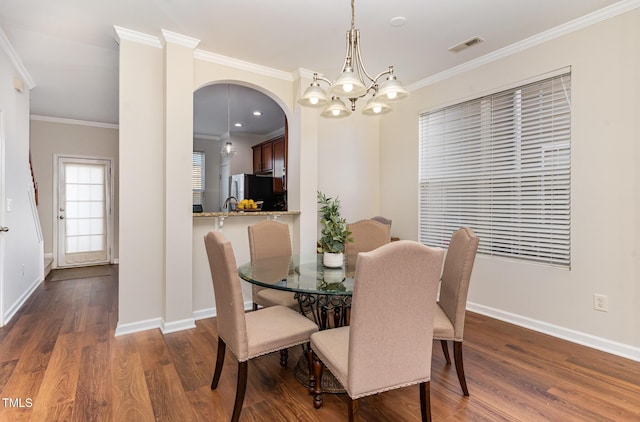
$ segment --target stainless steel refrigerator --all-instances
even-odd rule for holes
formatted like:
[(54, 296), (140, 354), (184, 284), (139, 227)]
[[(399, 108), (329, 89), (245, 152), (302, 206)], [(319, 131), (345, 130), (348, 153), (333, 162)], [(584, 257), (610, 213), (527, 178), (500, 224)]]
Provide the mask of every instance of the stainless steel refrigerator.
[(273, 177), (255, 175), (251, 174), (237, 174), (230, 176), (230, 195), (235, 197), (239, 202), (243, 199), (252, 199), (255, 201), (263, 201), (263, 205), (262, 210), (267, 211), (273, 211), (275, 199), (273, 191)]

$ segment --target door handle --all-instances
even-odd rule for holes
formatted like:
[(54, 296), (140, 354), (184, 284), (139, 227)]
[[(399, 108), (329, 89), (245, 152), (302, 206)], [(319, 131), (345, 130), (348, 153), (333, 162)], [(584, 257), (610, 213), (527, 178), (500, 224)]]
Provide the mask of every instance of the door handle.
[(9, 228), (5, 226), (0, 226), (0, 232), (8, 232), (9, 230)]

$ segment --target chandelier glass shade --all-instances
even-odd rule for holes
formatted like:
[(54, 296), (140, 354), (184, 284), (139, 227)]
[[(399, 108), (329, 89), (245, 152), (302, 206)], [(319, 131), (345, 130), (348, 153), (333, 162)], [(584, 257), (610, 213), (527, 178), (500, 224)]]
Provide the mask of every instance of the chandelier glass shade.
[[(360, 32), (355, 26), (354, 0), (351, 0), (351, 27), (347, 32), (347, 49), (342, 70), (334, 82), (321, 76), (317, 73), (313, 73), (313, 80), (298, 101), (301, 106), (323, 108), (321, 116), (329, 118), (339, 118), (348, 116), (355, 110), (357, 100), (371, 94), (373, 95), (361, 112), (366, 115), (376, 115), (391, 112), (392, 108), (388, 103), (400, 101), (408, 97), (409, 93), (397, 79), (394, 73), (393, 66), (373, 77), (367, 72), (362, 60), (360, 49)], [(326, 83), (328, 87), (328, 93), (320, 86), (320, 82)], [(350, 103), (350, 110), (345, 104), (343, 99), (348, 99)], [(380, 85), (379, 82), (383, 76), (387, 77)]]
[(221, 151), (221, 156), (227, 158), (231, 158), (236, 156), (237, 155), (237, 151), (236, 149), (231, 142), (228, 141), (222, 146)]

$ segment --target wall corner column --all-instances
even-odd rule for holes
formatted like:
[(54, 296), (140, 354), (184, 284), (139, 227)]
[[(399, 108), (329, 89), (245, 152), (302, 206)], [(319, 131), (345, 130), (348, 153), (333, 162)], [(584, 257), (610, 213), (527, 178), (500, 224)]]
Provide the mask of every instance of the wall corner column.
[(199, 40), (163, 30), (165, 71), (165, 108), (164, 112), (165, 132), (164, 142), (165, 154), (164, 166), (165, 188), (164, 206), (165, 214), (164, 228), (165, 232), (164, 250), (165, 254), (165, 292), (163, 333), (195, 327), (192, 305), (193, 301), (193, 285), (192, 238), (193, 234), (191, 205), (192, 199), (191, 175), (193, 142), (193, 110), (194, 48), (198, 45)]

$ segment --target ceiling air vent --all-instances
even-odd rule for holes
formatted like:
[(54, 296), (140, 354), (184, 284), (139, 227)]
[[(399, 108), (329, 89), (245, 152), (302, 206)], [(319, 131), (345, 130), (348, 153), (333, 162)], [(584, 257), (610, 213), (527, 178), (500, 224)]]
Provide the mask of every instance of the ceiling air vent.
[(456, 45), (449, 48), (449, 52), (450, 51), (454, 53), (457, 53), (465, 49), (478, 44), (485, 41), (481, 37), (477, 36), (462, 42)]

